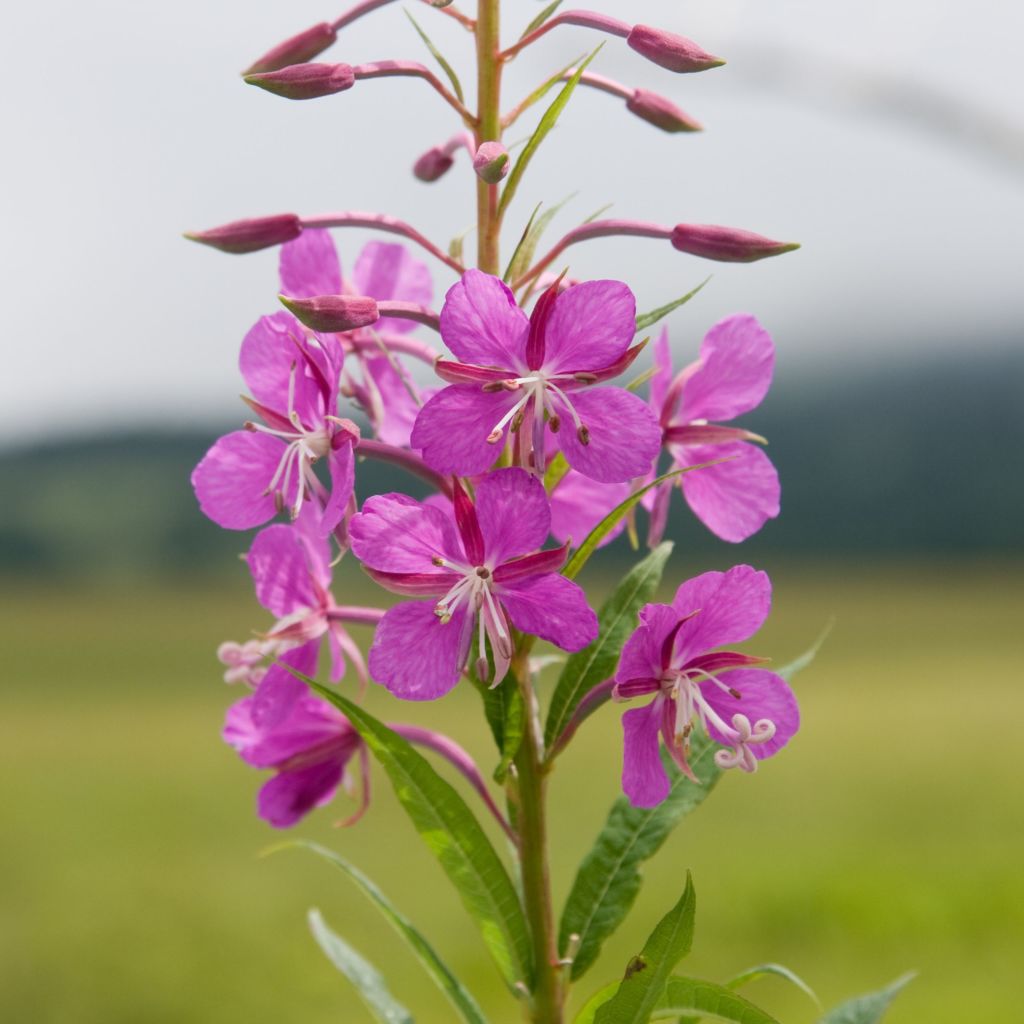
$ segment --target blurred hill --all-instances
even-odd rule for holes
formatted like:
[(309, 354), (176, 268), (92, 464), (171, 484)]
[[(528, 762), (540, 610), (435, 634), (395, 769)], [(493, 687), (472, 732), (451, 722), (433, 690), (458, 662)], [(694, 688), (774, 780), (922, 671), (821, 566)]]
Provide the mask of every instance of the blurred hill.
[[(1019, 554), (1024, 551), (1024, 418), (1021, 414), (1024, 385), (1024, 352), (984, 345), (985, 358), (930, 359), (919, 365), (894, 358), (887, 366), (779, 381), (764, 405), (745, 420), (751, 428), (766, 436), (783, 482), (783, 515), (742, 547), (745, 560), (769, 556), (840, 557)], [(214, 427), (173, 435), (145, 429), (134, 435), (77, 436), (0, 453), (0, 571), (34, 577), (215, 573), (231, 570), (249, 537), (219, 530), (199, 513), (189, 486), (189, 472), (219, 431)], [(709, 535), (677, 499), (670, 535), (679, 538), (691, 556), (719, 559), (735, 550)], [(363, 463), (358, 476), (361, 496), (377, 490), (419, 490), (406, 476), (379, 464)]]

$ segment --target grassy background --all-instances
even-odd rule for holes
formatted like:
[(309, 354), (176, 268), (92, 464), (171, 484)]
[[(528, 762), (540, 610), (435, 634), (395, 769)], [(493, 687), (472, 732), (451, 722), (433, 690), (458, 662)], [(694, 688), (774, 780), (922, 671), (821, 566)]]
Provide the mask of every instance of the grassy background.
[[(237, 694), (220, 685), (212, 652), (221, 638), (244, 638), (259, 619), (244, 583), (196, 582), (160, 590), (150, 584), (6, 588), (0, 611), (6, 694), (0, 728), (0, 795), (6, 835), (0, 850), (0, 1002), (6, 1019), (43, 1022), (369, 1021), (305, 932), (304, 912), (313, 905), (382, 969), (422, 1024), (453, 1019), (414, 961), (346, 879), (304, 852), (256, 856), (280, 836), (256, 820), (251, 810), (259, 778), (216, 739), (224, 707)], [(756, 777), (727, 777), (709, 802), (681, 827), (647, 870), (644, 892), (621, 931), (577, 990), (574, 1004), (617, 973), (693, 869), (699, 900), (696, 947), (686, 969), (717, 980), (766, 959), (781, 961), (806, 976), (828, 1005), (915, 967), (922, 973), (890, 1012), (891, 1024), (1017, 1020), (1024, 939), (1024, 817), (1014, 723), (1021, 719), (1019, 624), (1024, 605), (1024, 570), (980, 565), (776, 568), (776, 611), (751, 649), (785, 662), (805, 649), (832, 614), (838, 622), (816, 664), (797, 678), (805, 731)], [(297, 832), (333, 845), (369, 872), (427, 933), (500, 1024), (515, 1018), (474, 929), (451, 897), (441, 874), (376, 772), (375, 805), (356, 829), (335, 831), (331, 809), (314, 815)], [(587, 724), (552, 778), (555, 892), (562, 897), (616, 790), (620, 759), (618, 714), (612, 708)], [(369, 707), (384, 718), (426, 721), (450, 731), (488, 766), (493, 762), (474, 693), (464, 689), (430, 707), (401, 706), (376, 689)], [(789, 1024), (811, 1022), (814, 1007), (776, 980), (765, 980), (749, 992)]]

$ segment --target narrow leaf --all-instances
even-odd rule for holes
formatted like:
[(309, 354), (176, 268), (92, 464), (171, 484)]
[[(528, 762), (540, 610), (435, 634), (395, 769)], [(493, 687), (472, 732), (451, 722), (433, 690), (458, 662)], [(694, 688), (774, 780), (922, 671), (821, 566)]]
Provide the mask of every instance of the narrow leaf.
[(541, 11), (527, 26), (519, 38), (521, 39), (528, 35), (538, 28), (550, 18), (561, 4), (563, 0), (555, 0)]
[(658, 372), (658, 366), (652, 366), (638, 375), (626, 384), (626, 391), (636, 392)]
[(812, 646), (805, 652), (789, 663), (776, 670), (775, 673), (787, 681), (791, 680), (796, 674), (809, 666), (814, 660), (834, 626), (834, 620), (830, 620)]
[(459, 80), (454, 70), (410, 13), (406, 10), (404, 12), (431, 54), (447, 77), (460, 103), (464, 102), (464, 94)]
[(447, 996), (466, 1024), (487, 1024), (485, 1016), (473, 997), (442, 960), (420, 931), (396, 908), (373, 882), (357, 868), (337, 853), (317, 843), (305, 840), (296, 840), (273, 849), (305, 848), (319, 855), (348, 876), (380, 911), (386, 920), (411, 949), (439, 989)]
[(897, 979), (882, 990), (856, 997), (843, 1003), (826, 1014), (820, 1019), (819, 1024), (877, 1024), (881, 1019), (896, 996), (915, 976), (915, 972), (910, 972)]
[(778, 1024), (777, 1019), (726, 987), (715, 983), (683, 977), (674, 977), (669, 979), (664, 992), (650, 1020), (678, 1020), (680, 1014), (695, 1011), (732, 1024)]
[(591, 215), (584, 219), (583, 224), (588, 224), (594, 221), (604, 213), (611, 209), (614, 203), (607, 203), (593, 212)]
[(597, 639), (584, 649), (569, 656), (558, 679), (552, 696), (545, 727), (545, 747), (550, 749), (566, 727), (579, 703), (591, 689), (614, 674), (622, 646), (637, 624), (637, 615), (641, 607), (653, 600), (672, 549), (672, 542), (664, 542), (651, 552), (626, 575), (599, 610), (599, 631)]
[(318, 910), (310, 909), (308, 917), (310, 928), (315, 939), (328, 958), (351, 983), (375, 1018), (383, 1024), (413, 1024), (413, 1018), (409, 1011), (392, 996), (380, 972), (326, 925)]
[(695, 912), (695, 894), (691, 878), (688, 871), (685, 891), (679, 901), (657, 925), (645, 944), (641, 953), (630, 961), (622, 981), (614, 996), (598, 1010), (594, 1018), (595, 1024), (647, 1024), (677, 963), (691, 950)]
[(510, 261), (504, 277), (506, 282), (517, 279), (524, 274), (531, 264), (541, 237), (554, 217), (577, 193), (573, 193), (538, 216), (540, 205), (536, 208)]
[(821, 1003), (814, 991), (807, 983), (794, 972), (783, 965), (775, 963), (767, 963), (752, 967), (738, 974), (727, 983), (727, 987), (734, 990), (752, 982), (768, 976), (774, 976), (782, 978), (806, 994), (821, 1009)]
[(673, 311), (686, 303), (702, 290), (705, 285), (711, 280), (711, 275), (697, 286), (680, 298), (647, 313), (636, 316), (636, 330), (641, 331), (654, 324)]
[(703, 801), (718, 781), (722, 771), (714, 762), (715, 745), (703, 732), (693, 736), (690, 765), (703, 784), (695, 784), (680, 772), (666, 751), (662, 750), (662, 760), (670, 779), (670, 791), (665, 800), (654, 808), (634, 808), (623, 795), (615, 801), (604, 826), (593, 846), (580, 865), (561, 918), (558, 946), (565, 952), (571, 935), (576, 935), (578, 948), (571, 971), (573, 981), (581, 977), (597, 958), (604, 942), (624, 920), (640, 889), (642, 864), (658, 851), (674, 828)]
[(494, 772), (495, 781), (501, 783), (506, 779), (508, 769), (518, 752), (524, 733), (526, 717), (524, 701), (514, 678), (510, 673), (500, 685), (493, 687), (477, 679), (474, 672), (470, 678), (480, 694), (484, 705), (484, 712), (501, 758)]
[(438, 860), (482, 934), (485, 943), (509, 986), (532, 981), (531, 946), (527, 926), (518, 897), (505, 867), (471, 811), (459, 795), (409, 743), (363, 709), (334, 690), (304, 678), (313, 691), (339, 709), (348, 718), (387, 773), (398, 798), (423, 839)]
[[(542, 99), (555, 85), (561, 81), (568, 72), (586, 58), (586, 53), (566, 65), (551, 75), (523, 100), (516, 108), (509, 125), (528, 109)], [(509, 146), (510, 153), (513, 147)]]
[(544, 484), (549, 496), (569, 471), (570, 467), (562, 452), (558, 451), (547, 468), (544, 478)]
[(620, 982), (616, 981), (604, 986), (591, 996), (575, 1017), (573, 1024), (593, 1024), (598, 1009), (613, 997), (619, 986)]
[(520, 181), (533, 156), (543, 140), (553, 128), (572, 95), (584, 71), (604, 45), (603, 42), (580, 64), (544, 114), (516, 162), (509, 175), (501, 195), (498, 211), (499, 218), (504, 212), (514, 197)]

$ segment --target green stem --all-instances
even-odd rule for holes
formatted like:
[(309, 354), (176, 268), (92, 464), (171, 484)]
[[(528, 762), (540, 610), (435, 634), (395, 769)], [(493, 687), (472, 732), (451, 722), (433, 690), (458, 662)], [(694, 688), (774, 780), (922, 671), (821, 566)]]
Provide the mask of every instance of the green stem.
[[(476, 26), (476, 36), (478, 75), (478, 101), (476, 137), (477, 146), (486, 141), (500, 141), (502, 132), (499, 108), (502, 64), (500, 57), (500, 0), (478, 0), (478, 14)], [(477, 180), (478, 267), (489, 274), (500, 275), (500, 220), (497, 213), (498, 203), (498, 188)]]
[(534, 1024), (563, 1024), (562, 1008), (565, 994), (562, 983), (562, 971), (559, 965), (547, 856), (546, 803), (546, 774), (531, 711), (534, 697), (528, 666), (529, 641), (520, 645), (512, 667), (527, 706), (528, 722), (523, 741), (515, 761), (517, 782), (519, 855), (523, 897), (533, 940), (535, 975), (529, 1018)]

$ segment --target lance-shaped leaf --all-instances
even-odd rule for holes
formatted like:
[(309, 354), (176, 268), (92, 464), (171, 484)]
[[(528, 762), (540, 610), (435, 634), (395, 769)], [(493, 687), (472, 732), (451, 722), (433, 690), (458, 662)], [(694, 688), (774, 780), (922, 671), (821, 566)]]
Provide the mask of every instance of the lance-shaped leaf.
[(587, 67), (601, 49), (602, 43), (582, 62), (545, 112), (512, 169), (502, 192), (498, 210), (499, 217), (504, 213), (514, 196), (523, 175), (539, 146), (555, 125)]
[(405, 941), (442, 992), (447, 996), (466, 1024), (487, 1024), (485, 1016), (473, 997), (442, 960), (420, 931), (393, 905), (372, 880), (339, 854), (317, 843), (304, 840), (296, 840), (273, 848), (274, 850), (292, 848), (305, 848), (317, 854), (348, 876), (378, 909), (399, 936)]
[(664, 542), (651, 552), (628, 573), (599, 610), (599, 631), (597, 639), (584, 649), (569, 656), (558, 679), (551, 701), (545, 727), (545, 747), (550, 750), (562, 734), (581, 700), (596, 686), (613, 675), (624, 643), (637, 624), (637, 615), (641, 607), (652, 600), (660, 583), (665, 565), (672, 551), (672, 542)]
[(481, 695), (487, 720), (500, 755), (500, 759), (493, 776), (496, 782), (503, 783), (507, 775), (508, 769), (519, 750), (523, 737), (526, 720), (526, 712), (524, 702), (514, 676), (510, 674), (497, 686), (491, 687), (472, 676), (473, 681)]
[(540, 238), (555, 216), (577, 193), (574, 193), (540, 214), (540, 203), (534, 210), (511, 258), (503, 278), (506, 283), (517, 279), (523, 275), (532, 263)]
[(670, 978), (650, 1020), (678, 1020), (681, 1014), (689, 1014), (693, 1012), (732, 1024), (779, 1024), (775, 1018), (729, 988), (712, 982), (678, 976)]
[(831, 631), (834, 625), (834, 620), (830, 620), (813, 645), (806, 651), (791, 662), (775, 670), (778, 675), (788, 682), (799, 672), (808, 667), (814, 660)]
[(327, 957), (352, 984), (374, 1017), (383, 1024), (414, 1024), (412, 1014), (392, 996), (380, 972), (326, 925), (318, 910), (310, 909), (308, 916), (309, 924), (314, 937)]
[(647, 313), (638, 315), (636, 319), (636, 331), (641, 331), (652, 325), (686, 303), (702, 290), (705, 285), (711, 280), (710, 276), (682, 297)]
[(896, 996), (916, 976), (913, 971), (897, 979), (882, 990), (856, 997), (843, 1003), (820, 1018), (818, 1024), (877, 1024), (881, 1019)]
[(521, 982), (529, 985), (532, 979), (531, 946), (526, 921), (509, 874), (477, 820), (456, 790), (405, 740), (367, 712), (332, 689), (301, 676), (315, 693), (337, 707), (351, 722), (388, 775), (402, 805), (459, 894), (465, 908), (478, 926), (486, 945), (509, 987)]
[(640, 889), (642, 864), (656, 853), (679, 822), (702, 803), (723, 772), (714, 762), (715, 745), (701, 732), (693, 736), (690, 764), (702, 784), (694, 783), (680, 772), (666, 751), (661, 751), (662, 760), (670, 779), (670, 792), (663, 802), (652, 808), (634, 808), (623, 795), (615, 801), (604, 826), (593, 846), (580, 865), (560, 920), (559, 946), (564, 956), (570, 945), (570, 936), (579, 936), (573, 942), (578, 948), (570, 971), (573, 981), (581, 977), (597, 958), (604, 942), (624, 920)]
[(646, 942), (641, 953), (633, 958), (628, 964), (623, 978), (614, 996), (597, 1010), (594, 1020), (595, 1024), (647, 1024), (665, 990), (666, 985), (675, 966), (690, 951), (693, 936), (696, 898), (691, 878), (688, 871), (685, 891), (679, 901), (658, 924)]
[(765, 963), (750, 968), (735, 976), (726, 983), (727, 987), (734, 990), (759, 979), (772, 976), (782, 978), (806, 994), (820, 1009), (821, 1003), (813, 989), (793, 971), (783, 965), (775, 963)]
[(546, 7), (529, 23), (521, 34), (520, 39), (528, 35), (547, 21), (555, 12), (562, 2), (562, 0), (555, 0)]
[(464, 94), (459, 80), (454, 70), (410, 13), (407, 10), (404, 12), (427, 48), (449, 80), (454, 92), (460, 103), (464, 102)]

